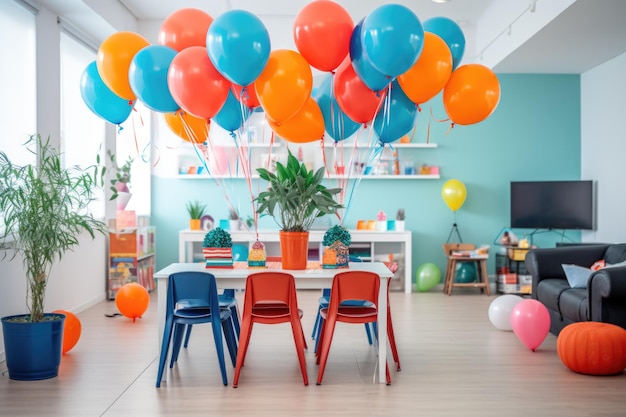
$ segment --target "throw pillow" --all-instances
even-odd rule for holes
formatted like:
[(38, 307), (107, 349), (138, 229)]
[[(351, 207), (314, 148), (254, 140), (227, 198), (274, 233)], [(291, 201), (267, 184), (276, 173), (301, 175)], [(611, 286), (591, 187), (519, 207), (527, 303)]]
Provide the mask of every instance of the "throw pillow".
[(612, 264), (606, 264), (606, 266), (604, 266), (608, 268), (613, 267), (617, 267), (626, 266), (626, 261), (623, 261), (618, 263)]
[(590, 275), (595, 271), (589, 268), (571, 264), (561, 264), (564, 271), (570, 287), (575, 288), (587, 288), (587, 282)]

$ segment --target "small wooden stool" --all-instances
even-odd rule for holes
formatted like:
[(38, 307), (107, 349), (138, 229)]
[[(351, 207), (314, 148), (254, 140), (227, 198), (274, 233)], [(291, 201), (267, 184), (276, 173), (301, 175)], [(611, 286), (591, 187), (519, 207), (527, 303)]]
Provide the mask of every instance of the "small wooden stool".
[[(444, 294), (451, 295), (453, 287), (470, 287), (484, 289), (487, 295), (490, 296), (490, 287), (486, 264), (487, 256), (478, 258), (474, 257), (452, 255), (453, 252), (462, 251), (470, 251), (475, 249), (475, 245), (471, 244), (454, 243), (452, 244), (444, 244), (443, 249), (447, 259), (447, 264), (443, 290)], [(477, 264), (477, 272), (478, 278), (475, 282), (467, 283), (460, 283), (454, 282), (457, 263), (469, 262)]]

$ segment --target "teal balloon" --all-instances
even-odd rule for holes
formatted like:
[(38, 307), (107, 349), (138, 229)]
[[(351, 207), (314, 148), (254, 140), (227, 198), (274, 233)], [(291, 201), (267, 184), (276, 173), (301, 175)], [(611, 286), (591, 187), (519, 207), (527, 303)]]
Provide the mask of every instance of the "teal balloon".
[(476, 281), (477, 277), (476, 263), (472, 262), (461, 262), (455, 273), (455, 282), (460, 283), (470, 283)]
[(431, 263), (424, 263), (417, 269), (416, 276), (417, 290), (420, 292), (424, 292), (429, 290), (441, 282), (441, 272), (439, 268), (435, 264)]

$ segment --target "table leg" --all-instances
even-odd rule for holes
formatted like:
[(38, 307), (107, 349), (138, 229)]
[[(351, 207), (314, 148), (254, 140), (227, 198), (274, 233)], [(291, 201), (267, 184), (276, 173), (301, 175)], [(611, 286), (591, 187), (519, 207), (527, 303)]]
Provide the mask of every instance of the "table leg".
[(380, 279), (380, 288), (378, 298), (378, 358), (379, 362), (378, 367), (378, 383), (386, 383), (387, 346), (388, 341), (387, 330), (387, 303), (388, 279)]
[[(158, 320), (157, 337), (158, 347), (157, 352), (158, 356), (156, 357), (160, 358), (163, 334), (164, 330), (165, 322), (167, 299), (167, 291), (168, 279), (158, 279), (157, 290), (157, 316)], [(167, 380), (167, 367), (166, 370), (163, 374), (162, 378), (162, 382)]]

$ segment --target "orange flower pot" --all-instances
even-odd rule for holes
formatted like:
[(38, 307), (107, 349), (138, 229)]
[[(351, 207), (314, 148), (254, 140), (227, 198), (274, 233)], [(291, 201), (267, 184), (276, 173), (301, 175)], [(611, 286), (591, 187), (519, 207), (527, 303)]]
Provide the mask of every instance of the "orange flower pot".
[(283, 269), (290, 270), (302, 270), (306, 269), (308, 254), (308, 246), (309, 232), (286, 232), (280, 231), (280, 243)]
[(191, 219), (190, 218), (189, 223), (190, 230), (201, 230), (201, 219)]

